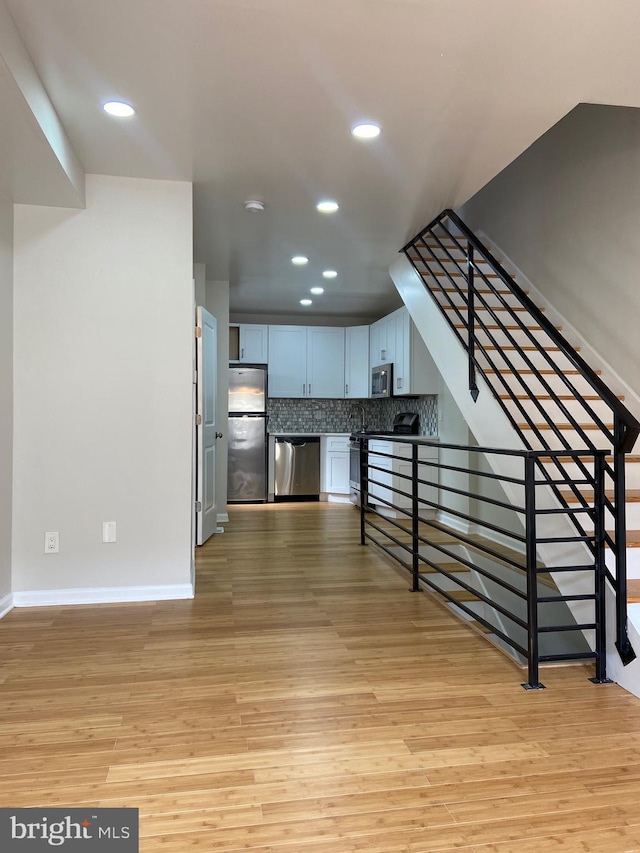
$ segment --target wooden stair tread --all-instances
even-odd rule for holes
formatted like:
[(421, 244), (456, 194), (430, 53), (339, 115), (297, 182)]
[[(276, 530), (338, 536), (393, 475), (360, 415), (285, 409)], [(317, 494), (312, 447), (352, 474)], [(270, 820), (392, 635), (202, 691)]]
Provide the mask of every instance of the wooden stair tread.
[[(565, 463), (570, 463), (575, 461), (572, 457), (566, 456), (561, 456), (557, 457), (539, 457), (539, 461), (547, 463), (554, 461)], [(625, 455), (625, 463), (636, 463), (640, 462), (640, 455)], [(611, 464), (614, 460), (612, 455), (606, 455), (605, 460)]]
[[(440, 277), (458, 277), (466, 279), (467, 277), (465, 273), (461, 272), (451, 272), (440, 270), (431, 270), (426, 273), (421, 274), (426, 275), (430, 274)], [(489, 273), (483, 272), (480, 276), (487, 278), (493, 278), (500, 279), (501, 277), (496, 273)], [(423, 263), (425, 261), (419, 261)]]
[[(562, 374), (558, 371), (550, 369), (530, 370), (532, 369), (518, 369), (518, 374), (528, 375), (532, 374), (539, 375), (552, 375), (556, 376), (565, 375), (583, 375), (577, 370), (567, 369), (562, 371)], [(495, 373), (496, 371), (491, 368), (483, 369), (485, 373)], [(496, 372), (505, 373), (513, 372), (505, 369)], [(594, 370), (595, 375), (601, 375), (601, 370)]]
[[(438, 286), (438, 287), (430, 285), (428, 289), (434, 296), (442, 293), (467, 294), (467, 288), (461, 287), (460, 288), (454, 287)], [(510, 297), (516, 296), (510, 290), (500, 290), (493, 288), (476, 287), (474, 291), (477, 294)], [(487, 310), (481, 303), (475, 307), (477, 311)]]
[[(438, 565), (446, 571), (451, 574), (466, 573), (470, 572), (470, 568), (458, 563), (453, 563), (449, 564), (445, 563), (438, 563)], [(437, 569), (425, 564), (421, 564), (420, 574), (441, 574)]]
[(446, 590), (447, 594), (453, 598), (457, 601), (464, 602), (476, 602), (480, 600), (475, 593), (469, 591), (464, 589), (459, 590)]
[[(529, 430), (533, 428), (540, 430), (552, 430), (554, 427), (560, 430), (573, 430), (577, 429), (573, 425), (565, 423), (553, 423), (555, 424), (542, 423), (534, 424), (533, 427), (525, 423), (519, 423), (517, 428), (524, 430)], [(578, 424), (578, 428), (586, 431), (591, 430), (601, 430), (599, 425), (592, 423), (586, 423), (582, 424)], [(613, 424), (605, 424), (606, 428), (613, 430)]]
[[(482, 328), (488, 330), (525, 331), (537, 332), (542, 331), (542, 327), (538, 326), (512, 325), (506, 324), (502, 325), (485, 323)], [(453, 325), (457, 329), (467, 329), (467, 325), (462, 323), (457, 323)], [(559, 331), (563, 328), (559, 326), (555, 328)]]
[[(628, 548), (640, 548), (640, 530), (634, 530), (626, 529), (626, 543)], [(615, 531), (611, 530), (606, 531), (611, 538), (611, 539), (615, 541)], [(605, 546), (608, 548), (608, 544)]]
[[(490, 311), (502, 311), (525, 312), (530, 313), (528, 308), (517, 305), (508, 307), (502, 306), (492, 306)], [(457, 306), (447, 305), (439, 305), (444, 310), (454, 310), (464, 308), (464, 305)], [(490, 310), (478, 305), (476, 309), (476, 312)], [(544, 314), (545, 308), (540, 306), (539, 311)], [(438, 291), (431, 290), (432, 294)]]
[(640, 603), (640, 579), (632, 579), (627, 581), (627, 599), (628, 603)]
[[(507, 345), (501, 345), (497, 346), (492, 344), (491, 345), (477, 344), (483, 349), (496, 351), (506, 351), (547, 352), (551, 351), (556, 352), (561, 352), (560, 347), (556, 346), (542, 346), (525, 345), (521, 346)], [(575, 348), (575, 351), (579, 351), (579, 348)]]
[[(626, 489), (625, 494), (625, 503), (633, 503), (640, 502), (640, 489)], [(568, 503), (579, 503), (578, 497), (573, 492), (562, 489), (561, 494)], [(579, 490), (584, 497), (589, 501), (593, 500), (593, 489), (583, 489), (579, 486)], [(605, 490), (606, 497), (610, 500), (614, 500), (614, 494), (612, 490)]]
[[(556, 399), (564, 401), (580, 400), (597, 401), (603, 399), (598, 395), (565, 395), (559, 394), (554, 397), (547, 394), (537, 394), (535, 399), (540, 400), (549, 400)], [(504, 400), (511, 400), (515, 399), (524, 401), (532, 399), (530, 395), (516, 395), (502, 394), (498, 396)], [(617, 399), (623, 400), (624, 396)]]

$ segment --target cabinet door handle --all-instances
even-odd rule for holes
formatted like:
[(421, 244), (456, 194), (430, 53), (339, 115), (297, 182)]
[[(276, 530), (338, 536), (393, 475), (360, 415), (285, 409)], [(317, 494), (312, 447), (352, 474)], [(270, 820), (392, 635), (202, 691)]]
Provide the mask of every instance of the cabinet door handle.
[(308, 396), (311, 396), (311, 385), (309, 382), (308, 387)]
[(302, 389), (303, 387), (302, 395), (305, 396), (306, 394), (306, 383), (303, 383)]
[(401, 389), (403, 386), (403, 382), (402, 378), (398, 377), (396, 380), (397, 385), (397, 389)]
[(244, 359), (245, 348), (241, 348), (241, 359)]
[(348, 384), (345, 384), (345, 394), (348, 394)]
[(381, 361), (387, 360), (386, 359), (386, 350), (382, 349), (384, 350), (381, 350)]

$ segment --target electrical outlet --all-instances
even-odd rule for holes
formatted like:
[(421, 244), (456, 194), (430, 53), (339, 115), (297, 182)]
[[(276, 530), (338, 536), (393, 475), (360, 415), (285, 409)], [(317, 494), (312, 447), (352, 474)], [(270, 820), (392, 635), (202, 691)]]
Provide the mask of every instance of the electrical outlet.
[(116, 521), (104, 521), (103, 526), (102, 539), (103, 543), (116, 543)]
[(44, 554), (50, 554), (59, 553), (59, 532), (45, 532), (44, 549)]

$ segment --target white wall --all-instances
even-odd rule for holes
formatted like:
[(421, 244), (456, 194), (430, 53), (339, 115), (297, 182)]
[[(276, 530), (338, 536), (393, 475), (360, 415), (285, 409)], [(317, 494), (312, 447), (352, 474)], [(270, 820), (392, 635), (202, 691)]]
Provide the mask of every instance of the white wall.
[[(87, 179), (87, 208), (79, 211), (17, 205), (15, 213), (15, 294), (14, 591), (162, 586), (181, 594), (190, 580), (192, 333), (192, 197), (191, 184), (89, 175)], [(44, 531), (60, 531), (60, 554), (43, 554)], [(116, 520), (119, 540), (114, 544), (101, 544), (103, 520)]]
[(637, 235), (640, 228), (640, 109), (582, 104), (576, 108), (466, 203), (459, 213), (472, 228), (481, 229), (501, 248), (553, 305), (636, 392), (640, 392), (640, 337), (637, 333), (637, 319), (640, 314), (640, 289), (637, 284)]
[[(440, 375), (438, 398), (438, 431), (440, 442), (467, 446), (473, 443), (468, 427), (445, 382)], [(442, 487), (440, 494), (440, 502), (449, 509), (466, 514), (470, 513), (470, 503), (469, 498), (448, 491)], [(467, 491), (470, 490), (469, 474), (454, 471), (440, 470), (440, 485)], [(440, 464), (461, 467), (469, 466), (469, 452), (440, 448), (439, 458)], [(467, 522), (445, 511), (442, 520), (459, 530), (465, 530), (468, 526)]]
[(229, 333), (229, 281), (208, 281), (206, 285), (206, 308), (217, 320), (217, 360), (218, 364), (217, 399), (217, 417), (222, 438), (218, 440), (216, 448), (216, 504), (219, 521), (227, 521), (228, 439), (228, 421)]
[(206, 301), (206, 265), (201, 263), (194, 263), (193, 268), (194, 272), (195, 296), (195, 305), (205, 307)]
[(13, 320), (13, 204), (0, 195), (0, 614), (9, 606), (8, 597), (11, 591), (11, 561), (12, 477), (13, 414), (13, 358), (12, 354), (13, 344), (12, 326)]

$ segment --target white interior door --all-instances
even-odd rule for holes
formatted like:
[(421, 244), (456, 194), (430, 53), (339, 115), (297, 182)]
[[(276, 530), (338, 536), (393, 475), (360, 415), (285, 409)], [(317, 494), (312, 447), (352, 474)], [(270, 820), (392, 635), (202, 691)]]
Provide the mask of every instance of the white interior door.
[(197, 402), (196, 425), (197, 461), (197, 479), (196, 498), (197, 502), (196, 523), (196, 544), (201, 545), (217, 530), (217, 516), (215, 496), (216, 474), (216, 440), (218, 436), (216, 417), (217, 351), (217, 334), (216, 319), (203, 308), (197, 307), (197, 326), (199, 330), (197, 341)]

